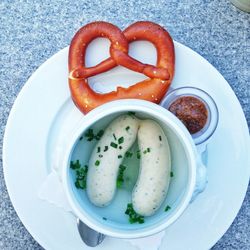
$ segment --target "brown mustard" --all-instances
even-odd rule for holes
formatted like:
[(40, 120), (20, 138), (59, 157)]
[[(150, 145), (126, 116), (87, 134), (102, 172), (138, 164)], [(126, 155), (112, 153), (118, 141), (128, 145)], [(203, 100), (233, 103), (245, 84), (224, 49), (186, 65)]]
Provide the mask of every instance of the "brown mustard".
[(171, 112), (181, 120), (191, 134), (197, 133), (199, 131), (204, 127), (207, 121), (208, 116), (208, 112), (206, 107), (204, 103), (199, 99), (195, 97), (191, 96), (182, 96), (177, 99), (170, 105), (169, 110)]

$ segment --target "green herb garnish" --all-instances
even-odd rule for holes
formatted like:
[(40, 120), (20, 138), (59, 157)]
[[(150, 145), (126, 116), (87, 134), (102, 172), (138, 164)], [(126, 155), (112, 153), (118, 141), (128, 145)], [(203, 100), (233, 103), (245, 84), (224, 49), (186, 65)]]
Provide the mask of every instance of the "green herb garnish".
[(77, 189), (85, 189), (85, 187), (82, 187), (79, 181), (75, 181), (75, 185)]
[(120, 151), (122, 148), (122, 146), (119, 146)]
[(170, 177), (174, 177), (174, 174), (171, 170), (170, 175)]
[(130, 128), (130, 126), (128, 126), (124, 129), (126, 129), (127, 132)]
[(118, 146), (116, 143), (112, 142), (111, 142), (110, 146), (114, 148), (117, 148)]
[(101, 154), (99, 154), (99, 157), (102, 158), (104, 156)]
[(167, 205), (164, 211), (166, 212), (170, 210), (172, 208), (168, 205)]
[(99, 166), (100, 165), (100, 161), (98, 160), (96, 160), (95, 165), (95, 166)]
[(141, 154), (139, 149), (136, 153), (137, 159), (140, 159), (141, 158)]
[(85, 134), (86, 139), (87, 137), (87, 141), (92, 141), (95, 137), (93, 130), (94, 129), (89, 129)]
[(120, 164), (119, 169), (117, 180), (117, 186), (116, 184), (117, 188), (121, 188), (122, 185), (124, 181), (123, 174), (124, 176), (124, 172), (126, 168), (126, 166), (122, 165), (121, 166)]
[(79, 138), (80, 142), (83, 138), (83, 136), (82, 136)]
[(130, 111), (129, 110), (128, 115), (135, 115), (137, 113)]
[(103, 136), (104, 132), (104, 130), (100, 130), (95, 137), (96, 140), (98, 140)]
[(120, 137), (118, 140), (118, 144), (122, 144), (124, 141), (124, 137)]
[(104, 148), (104, 152), (106, 152), (108, 150), (108, 146), (105, 146)]
[(100, 153), (101, 149), (100, 147), (97, 147), (97, 153)]
[(88, 166), (86, 165), (83, 167), (81, 167), (79, 160), (76, 160), (76, 162), (71, 161), (70, 168), (74, 170), (75, 170), (76, 175), (76, 179), (75, 184), (76, 188), (81, 189), (85, 189), (86, 187), (86, 181), (88, 169)]
[(142, 216), (138, 214), (134, 211), (132, 203), (128, 203), (127, 206), (127, 210), (126, 208), (125, 214), (129, 215), (129, 221), (131, 224), (139, 222), (137, 223), (141, 224), (144, 223), (144, 216)]
[(122, 158), (122, 155), (118, 155), (118, 159)]
[(147, 148), (147, 149), (143, 151), (143, 154), (149, 153), (151, 151), (150, 148)]
[(70, 168), (74, 170), (81, 168), (81, 164), (80, 164), (79, 160), (74, 161), (76, 162), (71, 161), (70, 164)]
[(133, 153), (129, 151), (128, 150), (125, 154), (125, 157), (130, 158), (133, 156)]
[(159, 140), (162, 141), (162, 137), (160, 136), (159, 135)]
[(104, 130), (100, 130), (95, 136), (93, 129), (89, 129), (85, 134), (85, 136), (87, 139), (87, 141), (92, 141), (94, 139), (99, 140), (102, 136), (104, 134)]
[(113, 136), (116, 141), (117, 139), (114, 133), (113, 132)]

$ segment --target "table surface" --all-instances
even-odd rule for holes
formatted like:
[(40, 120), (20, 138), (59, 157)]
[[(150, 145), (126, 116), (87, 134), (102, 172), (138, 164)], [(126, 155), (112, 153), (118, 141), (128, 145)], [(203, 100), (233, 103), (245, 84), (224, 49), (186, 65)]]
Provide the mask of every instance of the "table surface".
[[(29, 0), (1, 0), (0, 5), (0, 75), (1, 79), (0, 90), (0, 194), (0, 249), (43, 249), (29, 234), (20, 221), (14, 210), (9, 198), (5, 185), (2, 168), (2, 143), (4, 131), (10, 110), (19, 92), (31, 74), (47, 59), (55, 53), (69, 44), (72, 37), (78, 28), (91, 21), (102, 20), (111, 22), (123, 28), (138, 20), (150, 20), (160, 24), (168, 29), (173, 39), (186, 45), (204, 57), (221, 72), (236, 94), (243, 108), (249, 127), (250, 121), (250, 14), (239, 11), (229, 1), (191, 0), (173, 1), (163, 0), (159, 1), (153, 0), (140, 0), (124, 1), (104, 0), (100, 1), (92, 0), (84, 1), (62, 0), (45, 0), (41, 1)], [(246, 197), (239, 213), (235, 220), (224, 236), (217, 243), (212, 249), (250, 249), (250, 189), (249, 187)]]

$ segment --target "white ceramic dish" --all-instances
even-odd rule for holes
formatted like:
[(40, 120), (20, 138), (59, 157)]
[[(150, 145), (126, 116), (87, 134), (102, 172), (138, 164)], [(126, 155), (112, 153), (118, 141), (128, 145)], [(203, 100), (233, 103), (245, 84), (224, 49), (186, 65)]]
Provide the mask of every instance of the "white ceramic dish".
[[(68, 49), (66, 48), (58, 53), (42, 65), (27, 82), (18, 97), (11, 111), (5, 132), (3, 150), (3, 163), (5, 180), (11, 200), (16, 211), (25, 226), (35, 239), (46, 249), (58, 249), (62, 250), (75, 249), (88, 249), (82, 242), (77, 231), (75, 217), (52, 205), (40, 200), (37, 195), (37, 191), (53, 167), (58, 165), (54, 149), (68, 132), (68, 127), (74, 126), (73, 122), (81, 121), (82, 115), (75, 107), (70, 99), (67, 82), (67, 57)], [(247, 189), (250, 171), (249, 154), (249, 133), (245, 118), (237, 98), (225, 80), (216, 69), (200, 56), (188, 48), (175, 42), (176, 60), (176, 73), (172, 84), (173, 88), (189, 85), (203, 89), (211, 95), (217, 104), (220, 115), (218, 127), (208, 146), (208, 184), (205, 191), (192, 203), (175, 223), (168, 227), (161, 249), (175, 249), (206, 250), (213, 246), (229, 227), (240, 208)], [(141, 43), (139, 48), (132, 47), (131, 54), (149, 63), (154, 63), (155, 50), (147, 43)], [(135, 249), (127, 243), (118, 239), (108, 238), (96, 249), (109, 250), (116, 250), (119, 245), (119, 250), (130, 250)], [(97, 40), (89, 52), (94, 53), (92, 57), (87, 53), (88, 62), (93, 65), (98, 59), (98, 54), (102, 54), (109, 44)], [(99, 91), (107, 91), (109, 86), (97, 82), (92, 82)], [(232, 113), (235, 115), (232, 123)], [(128, 74), (126, 79), (130, 79)]]
[[(89, 226), (97, 231), (107, 235), (119, 238), (134, 238), (145, 237), (160, 232), (178, 219), (189, 203), (193, 194), (196, 181), (196, 166), (199, 166), (199, 157), (193, 141), (190, 135), (184, 126), (175, 116), (165, 109), (159, 106), (146, 101), (138, 100), (121, 100), (108, 103), (97, 108), (86, 115), (79, 124), (66, 143), (65, 157), (63, 163), (63, 173), (62, 177), (64, 184), (64, 188), (73, 211), (81, 220)], [(117, 116), (128, 113), (130, 111), (135, 112), (137, 116), (143, 119), (153, 119), (162, 127), (168, 139), (171, 153), (172, 169), (174, 176), (171, 181), (167, 196), (163, 204), (156, 213), (152, 216), (145, 218), (145, 223), (141, 224), (130, 224), (128, 221), (128, 216), (124, 213), (127, 205), (131, 200), (131, 190), (122, 189), (118, 190), (112, 202), (109, 206), (102, 208), (97, 207), (92, 204), (87, 197), (86, 192), (75, 188), (75, 178), (70, 167), (70, 161), (80, 159), (81, 164), (87, 164), (95, 142), (89, 142), (84, 138), (79, 140), (82, 136), (90, 128), (94, 128), (98, 131), (104, 128)], [(164, 210), (168, 204), (171, 208), (167, 214)], [(105, 216), (106, 220), (101, 219)]]

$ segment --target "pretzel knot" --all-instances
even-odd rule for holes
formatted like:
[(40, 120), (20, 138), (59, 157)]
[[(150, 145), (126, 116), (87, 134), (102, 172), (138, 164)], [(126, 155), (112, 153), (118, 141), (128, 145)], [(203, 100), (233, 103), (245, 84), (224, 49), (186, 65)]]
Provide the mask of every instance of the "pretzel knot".
[[(141, 21), (131, 25), (122, 32), (119, 28), (112, 24), (105, 22), (94, 22), (82, 27), (74, 36), (70, 45), (68, 62), (69, 70), (69, 84), (72, 98), (77, 107), (85, 114), (96, 107), (112, 100), (132, 98), (147, 100), (158, 104), (168, 89), (173, 78), (174, 74), (174, 69), (175, 57), (173, 40), (167, 31), (157, 24), (145, 21)], [(116, 91), (103, 94), (97, 93), (91, 89), (88, 83), (88, 77), (90, 77), (107, 71), (118, 65), (120, 65), (129, 69), (143, 74), (149, 78), (143, 81), (137, 83), (127, 88), (118, 87)], [(109, 39), (111, 43), (110, 50), (110, 57), (93, 67), (85, 67), (85, 55), (87, 47), (91, 41), (98, 37), (104, 37)], [(151, 42), (156, 47), (157, 53), (157, 61), (156, 66), (142, 63), (133, 58), (128, 55), (129, 43), (138, 40), (145, 40)]]

